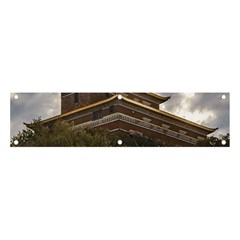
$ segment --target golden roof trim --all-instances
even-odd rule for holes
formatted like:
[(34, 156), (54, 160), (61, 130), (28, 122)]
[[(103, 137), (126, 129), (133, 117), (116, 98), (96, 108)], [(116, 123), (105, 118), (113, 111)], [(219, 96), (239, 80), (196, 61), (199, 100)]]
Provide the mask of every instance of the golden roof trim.
[(160, 113), (166, 116), (168, 116), (181, 121), (197, 127), (200, 128), (201, 128), (207, 131), (212, 132), (213, 132), (219, 128), (210, 128), (199, 124), (185, 119), (172, 114), (164, 111), (153, 108), (149, 106), (147, 106), (143, 104), (127, 98), (123, 97), (123, 98), (125, 101), (130, 102), (136, 105), (138, 105), (145, 108), (155, 112)]
[[(126, 97), (122, 96), (122, 100), (124, 100), (126, 101), (134, 104), (147, 109), (164, 115), (181, 121), (186, 123), (203, 129), (210, 132), (213, 132), (219, 128), (210, 128), (191, 121), (185, 119), (172, 114), (161, 110), (156, 109), (133, 100)], [(55, 116), (45, 120), (41, 121), (41, 123), (45, 123), (56, 120), (60, 118), (68, 116), (93, 107), (109, 102), (117, 98), (118, 96), (118, 94), (104, 100), (97, 102), (81, 108), (76, 109), (66, 113)], [(33, 124), (24, 124), (27, 126), (31, 126)]]
[(171, 98), (169, 97), (164, 97), (154, 93), (150, 92), (149, 93), (145, 93), (156, 98), (158, 98), (158, 99), (167, 101), (167, 100)]

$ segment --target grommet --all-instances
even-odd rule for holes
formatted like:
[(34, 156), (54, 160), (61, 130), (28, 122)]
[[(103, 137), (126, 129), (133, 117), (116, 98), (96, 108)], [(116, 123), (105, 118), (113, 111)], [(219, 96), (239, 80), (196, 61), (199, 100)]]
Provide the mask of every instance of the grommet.
[(222, 140), (221, 143), (222, 145), (226, 145), (227, 141), (226, 143), (226, 140)]
[(119, 94), (118, 97), (119, 101), (120, 100), (123, 98), (122, 95)]
[(18, 100), (18, 98), (19, 98), (17, 94), (14, 94), (13, 98), (16, 100)]
[(226, 99), (226, 95), (224, 93), (222, 96), (223, 101), (224, 100)]
[(123, 141), (119, 139), (118, 142), (117, 140), (118, 145), (122, 145)]
[(18, 140), (14, 140), (13, 144), (14, 142), (14, 145), (18, 145), (19, 143), (19, 141)]

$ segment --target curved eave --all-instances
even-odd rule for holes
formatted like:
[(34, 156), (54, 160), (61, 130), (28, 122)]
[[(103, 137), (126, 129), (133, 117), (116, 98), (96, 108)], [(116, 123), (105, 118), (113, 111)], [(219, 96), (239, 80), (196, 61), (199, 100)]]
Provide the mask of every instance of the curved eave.
[[(76, 109), (69, 112), (52, 117), (53, 118), (46, 119), (40, 122), (43, 124), (60, 119), (64, 117), (67, 117), (68, 116), (82, 111), (99, 105), (109, 102), (117, 98), (117, 95), (115, 95), (107, 99), (91, 104), (87, 106)], [(28, 127), (30, 127), (34, 125), (34, 124), (29, 123), (31, 124), (23, 123)]]
[(30, 123), (31, 124), (23, 122), (23, 124), (29, 128), (32, 128), (30, 127), (34, 125)]
[[(174, 115), (164, 111), (156, 109), (138, 102), (125, 97), (123, 97), (122, 100), (144, 108), (163, 115), (167, 116), (180, 121), (186, 123), (204, 130), (208, 132), (208, 134), (209, 134), (217, 130), (219, 128), (210, 128), (196, 123), (185, 119)], [(76, 109), (66, 113), (58, 115), (54, 117), (41, 121), (42, 124), (57, 120), (82, 111), (93, 107), (98, 106), (105, 103), (110, 102), (118, 97), (118, 95), (115, 95), (109, 98), (95, 103), (81, 108)], [(24, 123), (27, 127), (31, 128), (34, 124), (29, 123), (31, 124)]]
[(157, 94), (153, 93), (149, 92), (151, 93), (146, 93), (149, 95), (158, 99), (163, 100), (161, 101), (166, 101), (171, 98), (170, 96), (166, 97), (161, 96)]
[(206, 131), (210, 133), (209, 134), (217, 130), (219, 128), (210, 128), (199, 124), (185, 119), (174, 115), (167, 112), (150, 107), (130, 99), (123, 97), (123, 101), (124, 100), (126, 101), (142, 107), (155, 112), (175, 119), (180, 121), (191, 125), (197, 127)]

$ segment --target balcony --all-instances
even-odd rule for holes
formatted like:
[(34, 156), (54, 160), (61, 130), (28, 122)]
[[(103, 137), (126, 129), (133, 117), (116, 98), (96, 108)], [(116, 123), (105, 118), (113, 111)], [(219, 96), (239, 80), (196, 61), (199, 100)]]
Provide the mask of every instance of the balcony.
[(191, 137), (184, 134), (167, 129), (143, 120), (138, 119), (121, 113), (116, 113), (109, 115), (97, 120), (91, 121), (74, 126), (75, 131), (80, 131), (81, 129), (98, 127), (102, 125), (120, 120), (121, 121), (133, 124), (133, 125), (141, 127), (161, 134), (189, 143), (193, 145), (195, 145), (197, 141), (197, 139)]

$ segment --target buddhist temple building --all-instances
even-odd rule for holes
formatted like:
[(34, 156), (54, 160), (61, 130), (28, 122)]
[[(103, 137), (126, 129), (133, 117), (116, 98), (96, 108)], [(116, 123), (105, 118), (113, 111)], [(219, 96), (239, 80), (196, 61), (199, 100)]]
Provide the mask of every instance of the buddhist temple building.
[(51, 127), (54, 123), (56, 121), (60, 119), (72, 123), (76, 131), (79, 131), (83, 128), (101, 128), (109, 130), (111, 132), (122, 131), (131, 134), (139, 134), (148, 137), (153, 137), (178, 146), (194, 146), (197, 142), (199, 140), (205, 139), (208, 135), (215, 131), (218, 128), (210, 128), (185, 119), (161, 110), (160, 105), (168, 100), (171, 97), (163, 97), (154, 93), (61, 93), (61, 114), (59, 115), (42, 121), (42, 123)]

